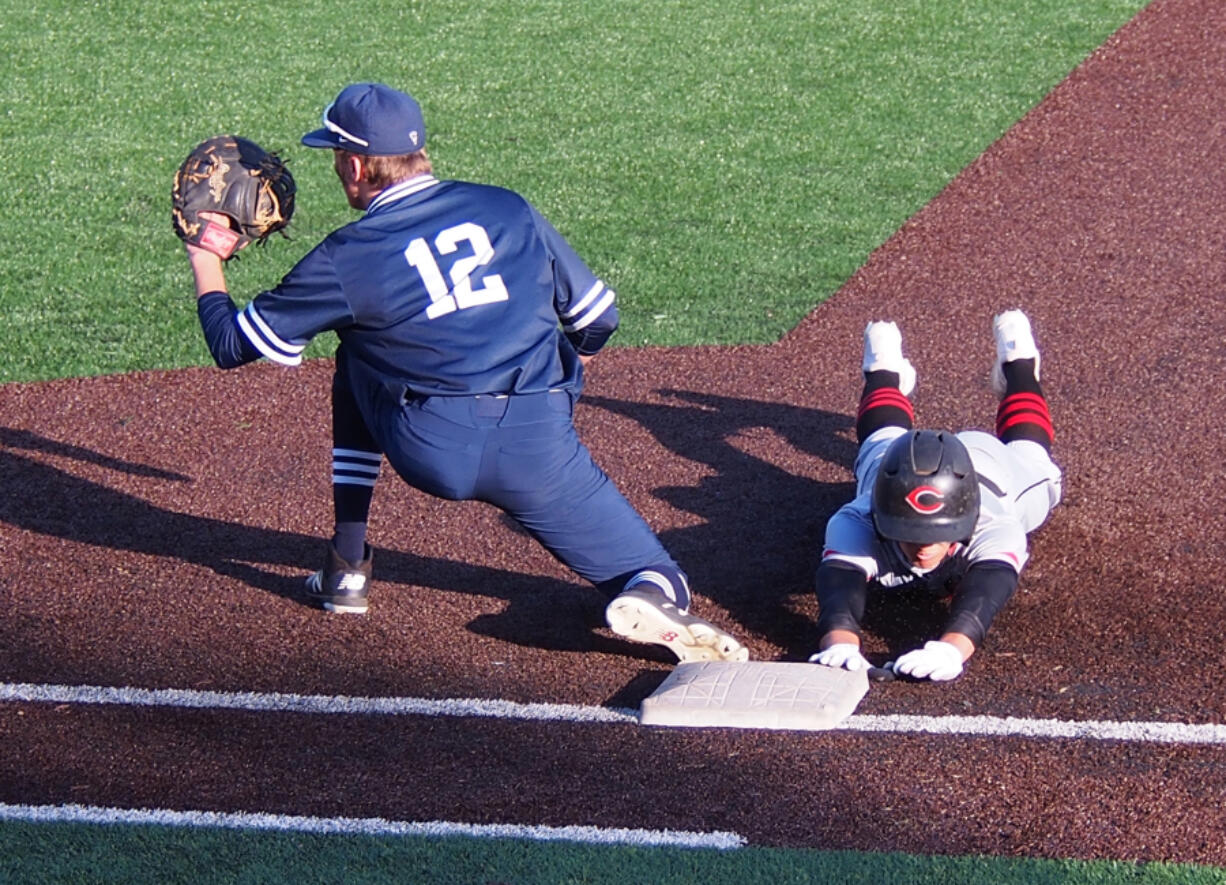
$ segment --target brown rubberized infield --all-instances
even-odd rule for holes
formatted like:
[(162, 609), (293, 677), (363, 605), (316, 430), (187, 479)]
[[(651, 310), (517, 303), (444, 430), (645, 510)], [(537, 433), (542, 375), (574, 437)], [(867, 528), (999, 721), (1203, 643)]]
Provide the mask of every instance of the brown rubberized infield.
[[(1021, 305), (1035, 322), (1067, 499), (1036, 537), (1020, 590), (964, 676), (954, 683), (875, 685), (858, 712), (1203, 723), (1224, 721), (1222, 588), (1226, 293), (1226, 122), (1226, 6), (1215, 0), (1161, 0), (1142, 11), (870, 258), (841, 291), (775, 346), (608, 350), (594, 363), (576, 421), (594, 453), (693, 577), (697, 611), (735, 630), (760, 660), (803, 660), (817, 642), (811, 580), (826, 518), (850, 493), (862, 326), (872, 318), (896, 319), (921, 377), (915, 403), (922, 426), (991, 428), (995, 403), (987, 387), (993, 312)], [(289, 371), (268, 364), (0, 386), (0, 589), (0, 680), (7, 682), (518, 701), (632, 707), (671, 670), (666, 652), (617, 640), (602, 625), (602, 599), (484, 505), (436, 501), (407, 488), (385, 468), (372, 515), (376, 581), (368, 617), (325, 616), (292, 598), (330, 531), (328, 360)], [(336, 716), (0, 703), (0, 801), (448, 821), (738, 831), (754, 844), (935, 853), (1225, 862), (1226, 747), (1131, 742), (673, 729), (456, 718)], [(872, 611), (866, 650), (879, 661), (904, 649), (936, 615), (912, 607)]]

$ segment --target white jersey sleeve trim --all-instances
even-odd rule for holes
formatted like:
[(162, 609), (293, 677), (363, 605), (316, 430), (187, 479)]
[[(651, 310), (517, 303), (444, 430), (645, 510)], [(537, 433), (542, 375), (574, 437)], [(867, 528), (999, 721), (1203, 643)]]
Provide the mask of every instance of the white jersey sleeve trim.
[(567, 320), (571, 319), (586, 309), (588, 305), (592, 303), (604, 289), (604, 285), (601, 280), (597, 280), (581, 298), (576, 303), (572, 305), (570, 310), (561, 314), (562, 319)]
[(236, 315), (237, 322), (241, 331), (251, 344), (264, 356), (270, 360), (288, 366), (299, 366), (302, 361), (302, 353), (305, 349), (307, 342), (287, 342), (278, 337), (257, 312), (252, 301)]
[(821, 562), (832, 561), (843, 562), (856, 568), (864, 573), (869, 581), (875, 580), (879, 574), (878, 562), (874, 556), (860, 556), (840, 553), (836, 551), (827, 549), (823, 553)]
[(580, 331), (599, 318), (615, 301), (615, 293), (611, 290), (605, 289), (603, 295), (593, 307), (572, 323), (565, 323), (565, 316), (563, 327), (566, 332)]

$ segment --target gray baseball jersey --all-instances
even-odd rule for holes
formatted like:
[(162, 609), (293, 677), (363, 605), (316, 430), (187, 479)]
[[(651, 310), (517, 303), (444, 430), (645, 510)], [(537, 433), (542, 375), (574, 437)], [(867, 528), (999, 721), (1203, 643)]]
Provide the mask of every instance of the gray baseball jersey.
[(969, 451), (980, 485), (980, 513), (972, 536), (966, 544), (955, 544), (945, 562), (930, 571), (913, 568), (901, 552), (896, 542), (878, 536), (871, 515), (872, 490), (882, 457), (892, 441), (907, 431), (903, 428), (889, 425), (874, 432), (862, 443), (854, 466), (858, 486), (855, 498), (839, 509), (827, 523), (822, 559), (846, 562), (864, 572), (870, 581), (876, 581), (883, 587), (900, 587), (916, 583), (943, 584), (977, 562), (1000, 561), (1020, 573), (1028, 558), (1027, 534), (1039, 527), (1062, 497), (1062, 473), (1042, 446), (1028, 441), (1003, 442), (989, 433), (967, 430), (957, 435)]

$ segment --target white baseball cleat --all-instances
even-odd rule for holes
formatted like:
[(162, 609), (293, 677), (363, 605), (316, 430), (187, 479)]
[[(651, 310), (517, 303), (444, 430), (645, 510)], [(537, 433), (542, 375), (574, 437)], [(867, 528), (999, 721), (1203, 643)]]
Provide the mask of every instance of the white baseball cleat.
[(749, 650), (731, 636), (704, 619), (682, 612), (657, 589), (635, 588), (623, 592), (611, 601), (606, 609), (606, 621), (615, 634), (639, 642), (663, 645), (670, 649), (681, 663), (708, 661), (748, 661)]
[(905, 396), (909, 396), (915, 388), (916, 380), (916, 372), (911, 362), (903, 356), (901, 345), (901, 332), (893, 321), (872, 321), (866, 327), (864, 333), (864, 355), (861, 370), (865, 372), (880, 371), (890, 371), (899, 375), (899, 390)]
[(996, 361), (992, 366), (990, 382), (993, 390), (997, 395), (1003, 397), (1006, 391), (1006, 384), (1002, 368), (1002, 364), (1020, 359), (1033, 359), (1035, 363), (1034, 378), (1039, 381), (1041, 360), (1028, 317), (1019, 309), (1013, 309), (997, 315), (993, 321), (993, 330), (996, 346)]

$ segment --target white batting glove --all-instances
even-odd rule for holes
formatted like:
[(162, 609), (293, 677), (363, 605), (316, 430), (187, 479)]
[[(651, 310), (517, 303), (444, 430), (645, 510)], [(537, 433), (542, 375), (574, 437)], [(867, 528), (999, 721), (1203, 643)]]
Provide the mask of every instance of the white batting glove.
[(870, 666), (869, 662), (863, 657), (858, 646), (852, 643), (835, 643), (823, 650), (810, 656), (809, 662), (815, 663), (834, 668), (842, 668), (853, 672)]
[(926, 642), (923, 647), (904, 654), (895, 661), (893, 668), (895, 672), (917, 679), (929, 679), (935, 681), (948, 681), (956, 678), (963, 672), (963, 661), (961, 651), (951, 643), (936, 640)]

